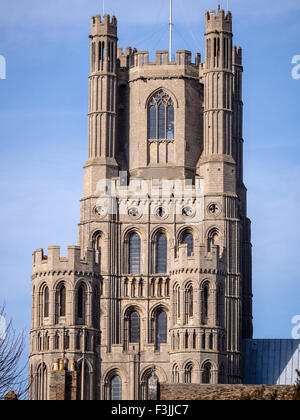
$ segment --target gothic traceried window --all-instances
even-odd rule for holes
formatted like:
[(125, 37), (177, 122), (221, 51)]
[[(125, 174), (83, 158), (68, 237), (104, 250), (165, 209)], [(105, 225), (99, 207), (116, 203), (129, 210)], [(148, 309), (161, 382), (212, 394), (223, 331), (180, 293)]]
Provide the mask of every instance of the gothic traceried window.
[(47, 400), (47, 391), (48, 387), (47, 382), (47, 369), (46, 365), (43, 363), (38, 367), (37, 371), (36, 380), (36, 399), (39, 400)]
[(140, 263), (141, 247), (141, 243), (140, 236), (136, 233), (135, 232), (130, 235), (129, 240), (129, 267), (128, 273), (131, 274), (136, 274), (140, 273)]
[(157, 91), (150, 101), (148, 108), (148, 138), (157, 140), (162, 139), (174, 139), (174, 109), (173, 100), (162, 90)]

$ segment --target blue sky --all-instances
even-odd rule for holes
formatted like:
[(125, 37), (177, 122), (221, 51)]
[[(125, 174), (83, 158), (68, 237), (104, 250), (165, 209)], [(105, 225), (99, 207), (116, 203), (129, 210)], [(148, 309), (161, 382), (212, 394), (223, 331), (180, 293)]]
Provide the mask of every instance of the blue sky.
[[(87, 156), (87, 129), (90, 17), (102, 11), (101, 0), (53, 0), (49, 2), (37, 0), (1, 0), (0, 30), (0, 54), (7, 59), (7, 80), (0, 80), (0, 158), (1, 224), (0, 247), (2, 275), (0, 290), (0, 301), (6, 299), (8, 315), (13, 317), (16, 327), (30, 329), (31, 285), (31, 254), (36, 248), (61, 245), (65, 254), (67, 245), (77, 243), (77, 224), (79, 220), (79, 201), (82, 191), (82, 168)], [(244, 101), (245, 107), (244, 130), (245, 147), (244, 151), (245, 181), (248, 191), (248, 212), (252, 222), (254, 314), (254, 335), (258, 338), (291, 338), (292, 317), (300, 313), (300, 281), (298, 272), (300, 224), (299, 183), (300, 128), (299, 120), (300, 79), (294, 80), (291, 76), (293, 56), (300, 54), (300, 0), (229, 0), (234, 20), (235, 44), (243, 46), (244, 66)], [(168, 49), (168, 0), (106, 0), (106, 12), (116, 14), (119, 22), (119, 45), (124, 47), (128, 45), (150, 51), (153, 58), (155, 49)], [(217, 1), (174, 0), (174, 49), (187, 49), (203, 53), (204, 13), (217, 7)], [(227, 1), (221, 1), (221, 6), (227, 8)]]

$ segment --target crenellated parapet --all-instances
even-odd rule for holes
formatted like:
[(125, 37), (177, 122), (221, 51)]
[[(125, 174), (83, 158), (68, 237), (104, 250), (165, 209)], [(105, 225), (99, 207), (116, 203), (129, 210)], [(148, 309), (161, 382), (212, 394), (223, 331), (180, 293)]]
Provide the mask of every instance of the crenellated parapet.
[(222, 32), (232, 32), (232, 15), (230, 11), (226, 12), (222, 9), (217, 12), (214, 10), (211, 11), (206, 13), (206, 33), (204, 34), (208, 35), (211, 32), (219, 31)]
[(68, 258), (61, 257), (60, 252), (60, 246), (50, 246), (48, 249), (48, 255), (44, 255), (43, 249), (36, 250), (33, 254), (33, 276), (43, 273), (67, 273), (96, 276), (97, 271), (99, 274), (99, 265), (95, 261), (94, 251), (91, 249), (87, 249), (84, 259), (81, 259), (81, 248), (77, 246), (68, 246)]
[(199, 250), (201, 251), (196, 253), (192, 256), (188, 256), (187, 248), (187, 244), (181, 244), (178, 248), (177, 256), (172, 263), (172, 269), (171, 274), (186, 273), (214, 274), (226, 275), (224, 260), (223, 261), (224, 255), (220, 255), (220, 246), (211, 246), (209, 253), (205, 245), (200, 245)]
[(111, 19), (110, 17), (111, 16), (107, 14), (102, 17), (99, 15), (92, 17), (91, 22), (91, 33), (90, 37), (108, 35), (117, 37), (117, 20), (115, 16), (114, 15)]
[(241, 47), (233, 46), (233, 53), (232, 57), (233, 61), (233, 65), (238, 65), (242, 66), (242, 49)]

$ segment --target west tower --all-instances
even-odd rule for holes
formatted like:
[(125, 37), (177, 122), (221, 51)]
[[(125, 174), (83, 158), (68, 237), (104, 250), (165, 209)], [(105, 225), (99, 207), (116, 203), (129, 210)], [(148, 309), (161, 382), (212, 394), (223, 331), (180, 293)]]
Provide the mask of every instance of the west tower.
[(84, 186), (79, 227), (79, 247), (70, 247), (68, 259), (60, 258), (58, 247), (50, 247), (46, 257), (41, 249), (34, 253), (33, 274), (33, 300), (30, 365), (34, 386), (31, 399), (51, 398), (59, 372), (64, 372), (73, 385), (73, 396), (80, 399), (148, 399), (149, 379), (169, 383), (241, 383), (242, 339), (252, 337), (252, 308), (250, 223), (246, 213), (246, 189), (243, 183), (242, 84), (242, 52), (232, 45), (232, 15), (221, 10), (206, 13), (205, 62), (198, 53), (193, 59), (189, 51), (177, 51), (175, 60), (170, 62), (167, 51), (157, 51), (155, 62), (149, 61), (149, 53), (127, 47), (125, 51), (117, 47), (117, 20), (107, 15), (92, 17), (91, 44), (91, 59), (88, 146), (88, 159), (84, 168)]

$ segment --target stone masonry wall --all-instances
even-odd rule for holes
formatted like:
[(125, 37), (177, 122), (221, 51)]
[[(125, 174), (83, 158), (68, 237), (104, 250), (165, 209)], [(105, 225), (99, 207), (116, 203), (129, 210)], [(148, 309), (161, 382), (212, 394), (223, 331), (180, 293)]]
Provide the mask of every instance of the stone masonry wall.
[(292, 400), (294, 390), (294, 386), (274, 386), (252, 385), (208, 385), (186, 384), (160, 384), (160, 400), (236, 400), (247, 399), (250, 394), (251, 399), (282, 400)]

